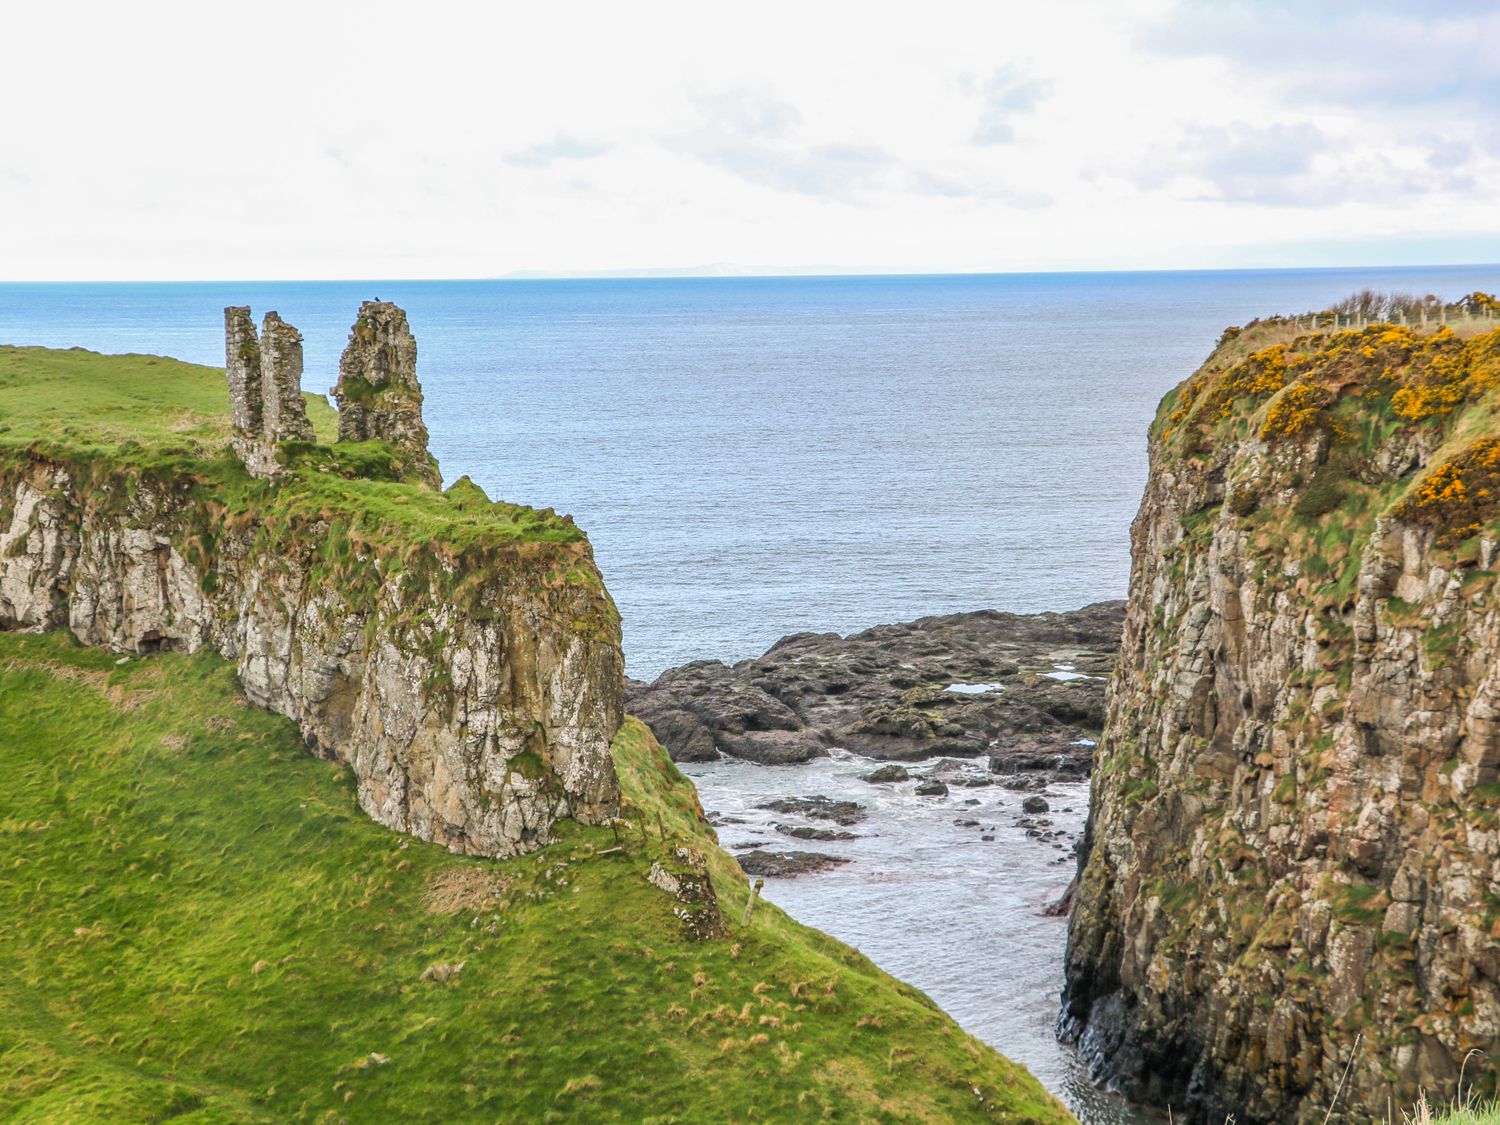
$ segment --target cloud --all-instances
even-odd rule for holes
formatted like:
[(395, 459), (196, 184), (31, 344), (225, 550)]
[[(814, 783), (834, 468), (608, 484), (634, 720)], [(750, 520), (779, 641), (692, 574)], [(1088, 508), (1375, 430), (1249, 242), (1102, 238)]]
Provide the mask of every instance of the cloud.
[(504, 155), (502, 160), (514, 166), (538, 169), (548, 168), (557, 162), (590, 159), (604, 155), (611, 150), (611, 145), (577, 138), (564, 133), (558, 133), (550, 140)]
[(1367, 0), (1357, 5), (1338, 0), (1245, 3), (1228, 0), (1182, 0), (1158, 21), (1145, 25), (1137, 40), (1146, 50), (1182, 57), (1214, 57), (1226, 61), (1247, 79), (1275, 85), (1282, 93), (1357, 110), (1427, 108), (1443, 105), (1494, 106), (1500, 94), (1500, 5), (1491, 0), (1446, 0), (1440, 5), (1415, 5), (1399, 0)]
[(796, 194), (848, 199), (888, 184), (900, 166), (893, 156), (881, 146), (843, 139), (814, 140), (807, 137), (801, 114), (792, 106), (757, 88), (736, 88), (696, 99), (702, 121), (693, 131), (670, 140), (669, 148), (726, 170), (755, 185)]
[(1428, 195), (1454, 195), (1472, 192), (1479, 184), (1466, 170), (1474, 151), (1463, 144), (1441, 144), (1390, 151), (1335, 137), (1309, 122), (1257, 125), (1237, 120), (1226, 125), (1188, 124), (1173, 141), (1150, 149), (1135, 179), (1138, 186), (1148, 189), (1172, 188), (1188, 199), (1289, 208), (1324, 208), (1354, 201), (1391, 203)]
[(981, 145), (997, 145), (1010, 144), (1015, 140), (1014, 119), (1034, 109), (1050, 90), (1050, 83), (1027, 77), (1015, 67), (1004, 67), (995, 71), (983, 89), (979, 119), (972, 136), (974, 143)]

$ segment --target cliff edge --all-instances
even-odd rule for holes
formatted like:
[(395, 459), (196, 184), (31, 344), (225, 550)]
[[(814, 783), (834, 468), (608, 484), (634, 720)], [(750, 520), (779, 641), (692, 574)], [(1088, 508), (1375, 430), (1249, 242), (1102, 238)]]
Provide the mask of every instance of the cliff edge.
[(335, 420), (325, 401), (301, 395), (301, 335), (271, 312), (258, 339), (247, 308), (226, 309), (227, 373), (156, 358), (8, 347), (0, 355), (0, 629), (69, 630), (82, 642), (124, 652), (211, 650), (231, 660), (250, 701), (295, 719), (312, 750), (353, 767), (361, 807), (381, 824), (471, 855), (508, 855), (544, 844), (559, 817), (599, 824), (617, 814), (619, 797), (608, 747), (621, 721), (623, 672), (618, 615), (595, 566), (589, 543), (568, 517), (490, 501), (467, 477), (441, 492), (420, 415), (414, 341), (399, 308), (366, 302), (340, 368), (339, 396), (358, 417), (337, 421), (341, 440), (329, 444)]
[[(1468, 1051), (1500, 1049), (1500, 604), (1494, 591), (1500, 554), (1500, 330), (1471, 316), (1460, 331), (1378, 323), (1352, 330), (1309, 332), (1285, 319), (1230, 330), (1202, 369), (1165, 398), (1151, 432), (1149, 483), (1132, 533), (1133, 573), (1120, 660), (1111, 682), (1076, 908), (1071, 921), (1061, 1032), (1079, 1043), (1098, 1075), (1137, 1097), (1240, 1122), (1321, 1122), (1348, 1068), (1335, 1119), (1372, 1120), (1424, 1090), (1450, 1097)], [(1477, 1060), (1466, 1079), (1493, 1084)]]

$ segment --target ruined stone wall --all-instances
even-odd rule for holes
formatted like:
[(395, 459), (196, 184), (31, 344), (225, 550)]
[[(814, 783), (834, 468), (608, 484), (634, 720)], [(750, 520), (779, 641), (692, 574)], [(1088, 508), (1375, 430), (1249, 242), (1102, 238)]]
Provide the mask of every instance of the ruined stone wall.
[(266, 313), (258, 339), (248, 307), (225, 308), (226, 372), (229, 389), (233, 445), (237, 454), (255, 476), (270, 477), (278, 472), (275, 444), (285, 440), (311, 441), (314, 437), (301, 388), (303, 361), (301, 334), (273, 311)]

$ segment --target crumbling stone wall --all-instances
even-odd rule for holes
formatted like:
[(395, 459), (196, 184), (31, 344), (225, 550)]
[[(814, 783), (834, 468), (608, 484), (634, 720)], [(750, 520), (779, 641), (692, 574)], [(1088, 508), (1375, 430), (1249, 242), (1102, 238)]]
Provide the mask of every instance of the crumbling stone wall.
[(248, 306), (225, 308), (226, 374), (229, 383), (233, 446), (252, 474), (264, 477), (274, 476), (278, 470), (274, 447), (282, 440), (314, 440), (301, 389), (303, 362), (301, 334), (273, 311), (266, 313), (258, 339)]

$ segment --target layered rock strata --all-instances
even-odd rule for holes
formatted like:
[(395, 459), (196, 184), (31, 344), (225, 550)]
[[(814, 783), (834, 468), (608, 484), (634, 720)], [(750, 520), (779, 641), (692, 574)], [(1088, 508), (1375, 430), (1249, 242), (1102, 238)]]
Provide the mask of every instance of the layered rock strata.
[[(1193, 1120), (1300, 1123), (1333, 1120), (1380, 1120), (1424, 1091), (1444, 1101), (1454, 1094), (1467, 1053), (1500, 1054), (1500, 528), (1500, 446), (1491, 421), (1500, 377), (1500, 332), (1472, 338), (1385, 326), (1309, 337), (1282, 321), (1230, 332), (1204, 369), (1166, 398), (1152, 432), (1149, 481), (1132, 534), (1134, 564), (1120, 660), (1112, 680), (1069, 946), (1062, 1032), (1079, 1043), (1100, 1076), (1135, 1096), (1191, 1112)], [(1493, 1089), (1493, 1069), (1475, 1058), (1466, 1079)]]

